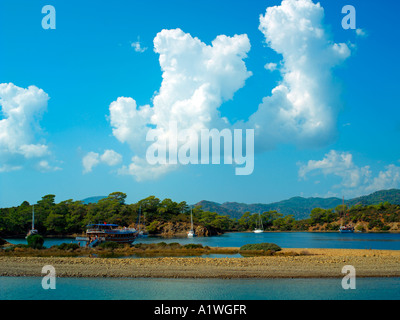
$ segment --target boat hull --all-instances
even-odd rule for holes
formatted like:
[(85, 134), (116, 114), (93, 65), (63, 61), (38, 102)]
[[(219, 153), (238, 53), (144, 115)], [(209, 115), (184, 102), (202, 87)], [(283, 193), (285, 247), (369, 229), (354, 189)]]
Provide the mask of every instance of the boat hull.
[(118, 239), (109, 237), (105, 237), (105, 241), (114, 242), (123, 244), (127, 243), (125, 244), (130, 244), (134, 242), (136, 238), (137, 237), (130, 237)]
[(339, 230), (341, 234), (342, 233), (354, 233), (354, 230)]
[(86, 232), (86, 236), (89, 240), (89, 243), (99, 240), (101, 242), (114, 242), (124, 244), (130, 244), (134, 242), (138, 235), (137, 231), (133, 229), (112, 229), (117, 225), (110, 225), (104, 224), (106, 225), (97, 224), (99, 225), (95, 225), (95, 228), (88, 229)]
[(33, 229), (29, 231), (25, 238), (26, 240), (29, 236), (33, 235), (31, 236), (35, 235), (38, 235), (38, 231), (35, 229)]

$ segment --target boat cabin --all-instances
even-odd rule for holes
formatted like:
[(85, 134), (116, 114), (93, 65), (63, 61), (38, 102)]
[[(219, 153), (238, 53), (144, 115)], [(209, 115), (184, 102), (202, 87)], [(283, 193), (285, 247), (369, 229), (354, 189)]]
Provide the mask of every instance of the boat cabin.
[(137, 231), (135, 229), (127, 228), (119, 228), (119, 225), (115, 224), (110, 224), (104, 223), (102, 224), (91, 224), (87, 226), (86, 235), (88, 239), (89, 243), (91, 243), (95, 241), (98, 242), (111, 241), (121, 243), (132, 243), (135, 239), (137, 235)]

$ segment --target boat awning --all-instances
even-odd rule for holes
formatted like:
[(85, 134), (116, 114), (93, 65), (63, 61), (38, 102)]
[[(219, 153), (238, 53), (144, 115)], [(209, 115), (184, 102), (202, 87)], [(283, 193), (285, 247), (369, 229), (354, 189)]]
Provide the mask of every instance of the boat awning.
[(109, 226), (112, 227), (118, 227), (118, 225), (116, 224), (109, 224), (105, 223), (103, 224), (90, 224), (86, 226), (89, 227), (94, 227), (92, 226), (99, 227)]

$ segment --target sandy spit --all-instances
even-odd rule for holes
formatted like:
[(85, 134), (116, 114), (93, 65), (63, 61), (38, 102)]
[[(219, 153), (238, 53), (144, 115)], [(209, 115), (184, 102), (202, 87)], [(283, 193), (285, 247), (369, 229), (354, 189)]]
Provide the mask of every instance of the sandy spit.
[(0, 276), (43, 276), (42, 269), (44, 265), (51, 265), (55, 268), (57, 277), (108, 277), (153, 278), (314, 278), (343, 277), (342, 268), (347, 265), (355, 266), (357, 277), (400, 277), (400, 250), (363, 250), (341, 249), (284, 249), (283, 252), (295, 252), (304, 254), (300, 256), (267, 256), (240, 258), (203, 258), (199, 257), (187, 258), (166, 257), (162, 258), (142, 258), (136, 259), (56, 257), (0, 257)]

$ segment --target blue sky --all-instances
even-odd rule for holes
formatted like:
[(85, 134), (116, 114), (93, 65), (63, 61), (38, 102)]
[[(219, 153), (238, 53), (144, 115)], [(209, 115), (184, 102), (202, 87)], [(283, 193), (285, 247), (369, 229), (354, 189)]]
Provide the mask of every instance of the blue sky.
[[(56, 202), (122, 191), (128, 194), (127, 202), (134, 202), (149, 195), (192, 203), (205, 199), (220, 202), (230, 201), (267, 203), (295, 196), (333, 196), (349, 198), (378, 190), (400, 186), (400, 116), (398, 92), (398, 3), (391, 1), (319, 1), (323, 11), (312, 0), (268, 1), (83, 1), (23, 1), (0, 0), (0, 85), (0, 122), (0, 207), (18, 205), (23, 201), (35, 202), (47, 193), (56, 194)], [(151, 169), (144, 161), (143, 136), (147, 119), (141, 107), (148, 105), (148, 111), (159, 119), (153, 126), (161, 126), (163, 116), (171, 117), (173, 106), (161, 101), (182, 102), (191, 99), (180, 119), (189, 125), (198, 125), (201, 114), (195, 112), (196, 101), (192, 95), (198, 83), (210, 85), (204, 94), (204, 115), (210, 117), (209, 128), (221, 128), (222, 118), (226, 117), (229, 127), (256, 128), (254, 172), (249, 176), (237, 176), (232, 165), (180, 165), (176, 168)], [(355, 6), (357, 31), (342, 29), (342, 7), (349, 4)], [(43, 29), (41, 8), (48, 3), (56, 8), (56, 30)], [(323, 36), (319, 38), (312, 32), (298, 30), (303, 17), (311, 30), (323, 29)], [(215, 64), (211, 70), (196, 69), (206, 60)], [(179, 68), (172, 72), (166, 71), (176, 57)], [(226, 38), (219, 48), (213, 41), (222, 34)], [(289, 116), (282, 117), (282, 108), (290, 108)], [(160, 66), (159, 55), (165, 55), (164, 69)], [(321, 123), (317, 129), (309, 129), (308, 124)], [(308, 62), (303, 63), (299, 57), (305, 57)], [(138, 108), (132, 111), (133, 100)], [(287, 128), (287, 123), (293, 123), (294, 127)], [(276, 5), (276, 10), (265, 11)], [(120, 96), (127, 99), (123, 105)]]

